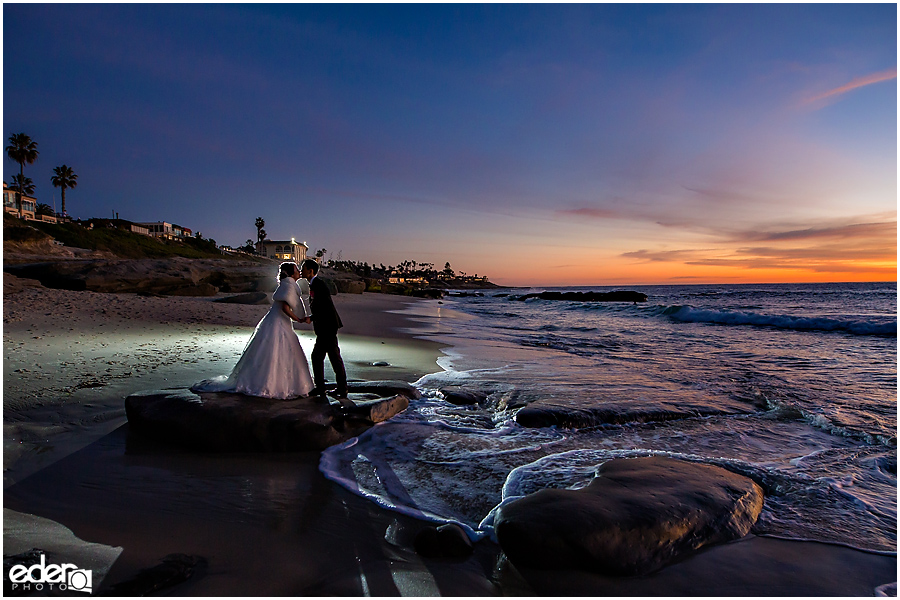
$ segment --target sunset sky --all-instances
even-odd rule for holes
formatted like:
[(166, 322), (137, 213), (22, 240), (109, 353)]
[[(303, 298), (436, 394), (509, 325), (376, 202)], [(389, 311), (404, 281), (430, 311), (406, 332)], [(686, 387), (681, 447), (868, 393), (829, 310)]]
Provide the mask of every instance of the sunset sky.
[[(38, 200), (59, 207), (59, 191), (49, 184), (53, 167), (66, 163), (79, 175), (77, 188), (66, 193), (67, 208), (73, 216), (173, 222), (237, 247), (255, 236), (254, 219), (263, 216), (270, 239), (297, 238), (336, 257), (391, 265), (407, 259), (442, 264), (507, 285), (593, 285), (829, 281), (895, 281), (897, 269), (897, 5), (704, 5), (255, 5), (3, 4), (3, 136), (24, 132), (37, 141), (41, 156), (24, 170), (36, 183)], [(19, 172), (17, 164), (6, 158), (4, 180)]]

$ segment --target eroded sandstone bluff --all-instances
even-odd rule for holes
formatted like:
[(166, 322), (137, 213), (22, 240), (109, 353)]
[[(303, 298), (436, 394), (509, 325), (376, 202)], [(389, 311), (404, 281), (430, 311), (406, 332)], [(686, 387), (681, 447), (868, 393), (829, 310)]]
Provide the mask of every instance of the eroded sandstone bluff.
[[(47, 288), (108, 293), (138, 293), (183, 296), (212, 296), (218, 293), (235, 293), (270, 292), (275, 289), (279, 261), (270, 260), (198, 259), (175, 257), (158, 259), (80, 259), (52, 260), (19, 264), (4, 264), (4, 271), (17, 277), (37, 280)], [(362, 293), (366, 285), (357, 276), (322, 269), (322, 276), (333, 293)]]
[(329, 403), (326, 398), (316, 397), (282, 400), (252, 397), (236, 393), (195, 393), (186, 388), (144, 391), (127, 396), (125, 406), (129, 426), (135, 433), (205, 451), (275, 452), (321, 450), (355, 437), (376, 423), (386, 420), (407, 408), (410, 399), (420, 397), (419, 392), (407, 383), (395, 381), (348, 382), (349, 396), (354, 406), (348, 410)]
[(752, 480), (719, 467), (662, 457), (611, 459), (598, 469), (597, 475), (587, 487), (579, 490), (546, 489), (502, 505), (494, 520), (497, 539), (509, 559), (517, 566), (542, 569), (585, 569), (609, 575), (640, 575), (650, 573), (704, 546), (740, 538), (747, 534), (761, 511), (764, 499), (762, 488)]

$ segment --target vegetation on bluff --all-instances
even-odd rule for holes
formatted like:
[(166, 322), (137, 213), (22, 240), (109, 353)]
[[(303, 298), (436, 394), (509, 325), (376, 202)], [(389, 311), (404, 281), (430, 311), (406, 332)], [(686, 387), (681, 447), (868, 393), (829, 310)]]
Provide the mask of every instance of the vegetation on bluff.
[(36, 242), (46, 239), (54, 239), (70, 247), (106, 251), (120, 258), (163, 258), (179, 256), (189, 258), (225, 258), (217, 246), (215, 240), (196, 237), (173, 241), (156, 238), (128, 231), (128, 222), (111, 219), (92, 219), (88, 221), (64, 223), (54, 223), (35, 221), (26, 222), (5, 213), (4, 218), (4, 242)]

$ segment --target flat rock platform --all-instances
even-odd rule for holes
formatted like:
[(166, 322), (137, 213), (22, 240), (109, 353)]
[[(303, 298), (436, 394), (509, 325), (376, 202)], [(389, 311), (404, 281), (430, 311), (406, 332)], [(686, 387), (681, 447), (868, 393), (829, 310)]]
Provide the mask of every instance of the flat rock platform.
[(187, 388), (177, 388), (145, 391), (129, 395), (124, 402), (130, 429), (139, 434), (205, 451), (222, 452), (280, 452), (321, 450), (357, 436), (375, 424), (388, 419), (406, 409), (410, 399), (419, 397), (419, 391), (405, 382), (376, 381), (372, 382), (350, 382), (348, 398), (354, 406), (333, 404), (326, 398), (314, 396), (290, 400), (279, 400), (248, 396), (237, 393), (196, 393)]

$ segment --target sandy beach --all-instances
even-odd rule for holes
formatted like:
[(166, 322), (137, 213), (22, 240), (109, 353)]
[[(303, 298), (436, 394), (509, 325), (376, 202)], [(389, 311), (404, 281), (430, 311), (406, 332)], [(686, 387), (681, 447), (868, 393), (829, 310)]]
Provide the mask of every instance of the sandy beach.
[[(41, 548), (51, 557), (94, 571), (94, 592), (110, 590), (175, 553), (203, 558), (192, 578), (160, 593), (179, 596), (340, 595), (440, 595), (459, 596), (538, 595), (670, 596), (679, 595), (874, 595), (877, 586), (896, 579), (896, 555), (880, 555), (827, 544), (752, 537), (704, 550), (691, 558), (646, 577), (612, 578), (576, 571), (520, 570), (505, 560), (496, 544), (482, 540), (468, 559), (424, 559), (414, 552), (411, 539), (426, 524), (382, 508), (326, 480), (318, 471), (319, 453), (251, 454), (204, 454), (158, 444), (129, 435), (122, 399), (136, 391), (181, 386), (229, 371), (267, 306), (214, 303), (212, 298), (160, 297), (53, 290), (5, 275), (3, 303), (4, 380), (4, 556)], [(433, 301), (377, 294), (339, 294), (335, 300), (342, 317), (341, 346), (350, 379), (393, 379), (411, 382), (437, 369), (442, 345), (421, 337), (450, 327), (461, 316)], [(309, 326), (297, 329), (308, 355), (315, 340)]]

